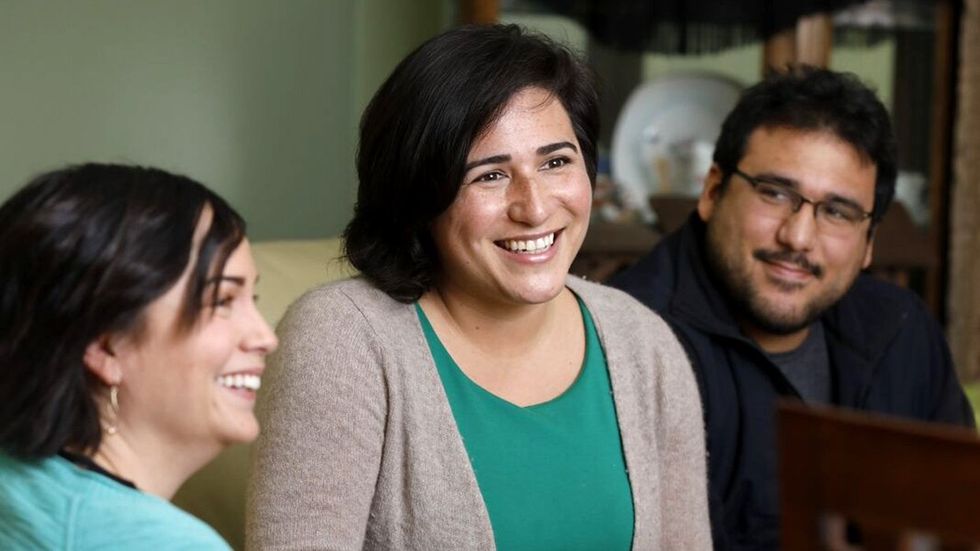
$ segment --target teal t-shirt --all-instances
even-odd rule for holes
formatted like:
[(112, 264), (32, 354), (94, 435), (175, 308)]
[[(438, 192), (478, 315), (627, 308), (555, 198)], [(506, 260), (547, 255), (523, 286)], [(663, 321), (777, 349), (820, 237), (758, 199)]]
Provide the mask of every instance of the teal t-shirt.
[(230, 550), (225, 541), (209, 526), (164, 500), (124, 485), (104, 475), (86, 470), (59, 456), (33, 461), (22, 461), (0, 452), (0, 549), (7, 551), (32, 550), (68, 550), (75, 551), (152, 549), (156, 551), (185, 550)]
[(531, 549), (592, 550), (625, 550), (631, 547), (634, 524), (632, 496), (627, 474), (605, 358), (593, 321), (585, 306), (579, 301), (586, 332), (585, 358), (577, 379), (564, 393), (550, 401), (528, 407), (520, 407), (494, 395), (476, 384), (462, 372), (442, 344), (421, 308), (415, 306), (488, 511), (497, 548), (505, 551)]

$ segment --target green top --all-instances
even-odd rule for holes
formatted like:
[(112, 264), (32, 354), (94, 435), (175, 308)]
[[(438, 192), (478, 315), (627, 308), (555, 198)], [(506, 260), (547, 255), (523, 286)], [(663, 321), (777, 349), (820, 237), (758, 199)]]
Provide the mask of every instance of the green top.
[(586, 335), (585, 359), (577, 379), (563, 394), (547, 402), (527, 407), (519, 407), (483, 389), (462, 372), (442, 344), (421, 308), (416, 304), (417, 313), (469, 457), (489, 515), (497, 548), (502, 550), (539, 549), (625, 550), (630, 548), (633, 536), (634, 516), (631, 490), (626, 470), (605, 358), (592, 318), (579, 299)]

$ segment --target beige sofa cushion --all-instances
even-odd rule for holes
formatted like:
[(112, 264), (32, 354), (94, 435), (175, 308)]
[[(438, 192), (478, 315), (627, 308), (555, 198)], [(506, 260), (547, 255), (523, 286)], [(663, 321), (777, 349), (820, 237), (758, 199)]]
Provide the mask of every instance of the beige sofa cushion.
[(258, 308), (272, 326), (276, 325), (290, 304), (306, 291), (322, 283), (352, 276), (357, 272), (342, 258), (342, 240), (338, 238), (311, 240), (292, 240), (257, 242), (252, 245), (252, 250), (260, 278), (257, 287), (259, 297)]
[[(256, 291), (259, 296), (258, 308), (270, 324), (275, 326), (291, 303), (306, 291), (322, 283), (351, 276), (357, 272), (340, 258), (342, 241), (338, 238), (313, 240), (294, 240), (259, 242), (251, 244), (259, 275)], [(242, 445), (230, 448), (186, 482), (174, 498), (174, 503), (213, 526), (235, 549), (244, 549), (244, 525), (245, 491), (248, 473), (250, 446)]]

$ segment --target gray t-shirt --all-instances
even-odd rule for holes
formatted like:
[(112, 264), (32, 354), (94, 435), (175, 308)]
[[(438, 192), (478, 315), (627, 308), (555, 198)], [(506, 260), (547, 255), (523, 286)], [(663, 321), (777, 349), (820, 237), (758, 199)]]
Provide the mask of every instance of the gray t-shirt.
[(821, 322), (817, 321), (811, 324), (808, 336), (800, 346), (793, 350), (780, 353), (768, 354), (769, 358), (782, 372), (807, 403), (831, 403), (831, 381), (828, 355), (823, 327)]

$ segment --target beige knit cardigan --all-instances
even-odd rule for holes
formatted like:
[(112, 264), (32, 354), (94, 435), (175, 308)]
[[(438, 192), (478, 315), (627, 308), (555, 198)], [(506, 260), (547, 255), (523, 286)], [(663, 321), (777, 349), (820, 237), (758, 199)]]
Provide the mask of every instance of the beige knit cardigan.
[[(330, 284), (307, 293), (290, 308), (278, 329), (281, 345), (265, 375), (257, 410), (262, 428), (253, 459), (247, 511), (247, 546), (251, 549), (344, 549), (447, 550), (494, 549), (494, 539), (487, 511), (414, 308), (395, 301), (360, 278)], [(583, 300), (594, 320), (606, 357), (635, 512), (633, 549), (711, 549), (706, 486), (706, 463), (702, 413), (695, 379), (682, 348), (660, 317), (620, 291), (570, 277), (566, 285)]]

